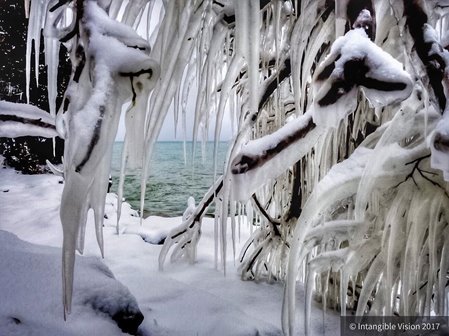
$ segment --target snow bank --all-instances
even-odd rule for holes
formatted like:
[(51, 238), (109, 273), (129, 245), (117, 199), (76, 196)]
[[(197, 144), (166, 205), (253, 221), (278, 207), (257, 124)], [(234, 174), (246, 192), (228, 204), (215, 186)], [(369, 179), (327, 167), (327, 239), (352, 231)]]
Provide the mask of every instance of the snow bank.
[(121, 333), (114, 321), (124, 330), (135, 333), (143, 318), (136, 301), (127, 288), (122, 285), (116, 280), (111, 272), (99, 259), (94, 257), (84, 258), (77, 258), (78, 271), (76, 275), (75, 291), (77, 295), (73, 303), (74, 316), (65, 323), (62, 317), (62, 303), (57, 293), (62, 292), (59, 276), (61, 269), (60, 256), (62, 251), (57, 248), (34, 245), (20, 240), (13, 234), (0, 230), (0, 269), (2, 270), (0, 278), (0, 297), (2, 298), (0, 308), (0, 335), (93, 335), (99, 329), (109, 335), (120, 335)]

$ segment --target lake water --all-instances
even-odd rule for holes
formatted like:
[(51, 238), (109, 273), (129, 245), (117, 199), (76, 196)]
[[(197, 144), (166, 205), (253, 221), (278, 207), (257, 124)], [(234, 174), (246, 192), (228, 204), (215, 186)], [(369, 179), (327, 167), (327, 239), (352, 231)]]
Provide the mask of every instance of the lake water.
[[(169, 217), (182, 215), (187, 205), (188, 196), (193, 196), (197, 204), (214, 182), (213, 161), (213, 142), (207, 142), (204, 162), (201, 153), (201, 144), (197, 144), (194, 160), (192, 160), (192, 142), (187, 142), (187, 164), (184, 163), (183, 142), (158, 142), (155, 146), (150, 168), (150, 176), (147, 182), (147, 187), (145, 197), (144, 217), (151, 215), (156, 215)], [(126, 176), (124, 191), (125, 200), (135, 209), (140, 209), (140, 171), (134, 171)], [(111, 191), (117, 193), (119, 178), (120, 165), (123, 142), (116, 142), (113, 147), (112, 170), (112, 177), (113, 183)], [(222, 173), (229, 143), (220, 142), (218, 146), (217, 165), (217, 175)]]

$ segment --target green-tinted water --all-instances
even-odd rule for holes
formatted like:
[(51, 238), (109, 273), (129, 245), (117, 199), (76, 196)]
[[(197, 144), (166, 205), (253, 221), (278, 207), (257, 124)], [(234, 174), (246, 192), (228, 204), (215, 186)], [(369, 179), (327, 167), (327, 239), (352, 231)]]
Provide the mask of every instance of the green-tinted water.
[[(206, 143), (205, 160), (202, 160), (201, 151), (201, 144), (197, 144), (196, 155), (192, 162), (192, 142), (187, 142), (187, 165), (184, 164), (183, 142), (158, 142), (155, 146), (150, 168), (150, 176), (147, 182), (144, 215), (177, 216), (182, 215), (186, 207), (188, 197), (193, 196), (197, 204), (214, 182), (213, 161), (213, 142)], [(128, 174), (125, 181), (124, 194), (125, 199), (135, 209), (140, 209), (140, 170)], [(116, 193), (118, 185), (121, 155), (123, 142), (116, 142), (113, 149), (112, 170), (113, 185), (111, 191)], [(218, 144), (217, 167), (217, 175), (222, 173), (228, 145), (225, 141)]]

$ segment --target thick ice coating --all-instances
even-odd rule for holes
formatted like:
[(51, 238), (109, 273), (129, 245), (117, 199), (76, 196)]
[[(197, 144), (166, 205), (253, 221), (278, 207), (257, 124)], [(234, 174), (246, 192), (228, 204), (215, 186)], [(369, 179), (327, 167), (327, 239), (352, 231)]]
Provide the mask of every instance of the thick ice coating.
[(0, 137), (7, 137), (12, 138), (24, 136), (37, 136), (51, 138), (58, 135), (56, 131), (54, 118), (52, 117), (46, 112), (34, 106), (26, 104), (15, 104), (4, 101), (0, 101)]
[(331, 52), (317, 70), (314, 83), (314, 102), (313, 119), (318, 125), (336, 127), (341, 120), (350, 113), (354, 111), (357, 105), (357, 97), (358, 89), (361, 88), (372, 107), (380, 107), (403, 101), (411, 94), (413, 87), (410, 75), (403, 69), (403, 65), (371, 41), (361, 27), (349, 31), (346, 35), (337, 39), (332, 46)]
[[(65, 140), (64, 163), (64, 174), (65, 182), (60, 209), (64, 235), (63, 248), (63, 273), (64, 305), (65, 313), (69, 313), (72, 295), (75, 249), (82, 252), (84, 247), (84, 236), (87, 212), (90, 208), (94, 210), (97, 239), (103, 255), (102, 225), (104, 214), (104, 205), (110, 169), (112, 146), (116, 133), (123, 103), (132, 100), (128, 114), (144, 115), (146, 106), (146, 97), (159, 75), (159, 66), (148, 55), (151, 49), (148, 43), (131, 28), (110, 18), (100, 2), (94, 1), (77, 2), (75, 6), (71, 3), (51, 2), (53, 7), (47, 9), (46, 4), (32, 1), (31, 13), (33, 20), (42, 20), (42, 16), (33, 16), (48, 11), (47, 22), (48, 46), (52, 45), (51, 37), (69, 41), (73, 72), (56, 123), (58, 131)], [(73, 9), (72, 25), (66, 27), (59, 25), (60, 16), (51, 14), (55, 11), (62, 12)], [(57, 58), (49, 51), (47, 62), (50, 68), (54, 68)], [(43, 24), (37, 22), (30, 26), (31, 32)], [(32, 32), (28, 40), (35, 38)], [(68, 34), (62, 37), (63, 32)]]

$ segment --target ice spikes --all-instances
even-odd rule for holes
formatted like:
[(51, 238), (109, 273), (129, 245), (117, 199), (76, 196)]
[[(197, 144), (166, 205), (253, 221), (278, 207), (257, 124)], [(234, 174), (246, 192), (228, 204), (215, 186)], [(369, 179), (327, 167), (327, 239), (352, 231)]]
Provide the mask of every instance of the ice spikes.
[[(131, 101), (131, 108), (128, 114), (132, 114), (139, 124), (132, 127), (143, 144), (143, 132), (136, 132), (144, 122), (147, 98), (150, 91), (159, 77), (159, 66), (149, 55), (151, 49), (147, 41), (138, 36), (133, 29), (110, 18), (100, 2), (92, 1), (79, 1), (75, 5), (70, 2), (51, 2), (31, 1), (27, 48), (27, 91), (29, 87), (29, 73), (32, 42), (39, 47), (40, 30), (44, 25), (46, 60), (48, 66), (50, 111), (54, 121), (55, 111), (54, 104), (59, 41), (67, 42), (70, 50), (73, 71), (56, 124), (58, 131), (65, 139), (64, 166), (63, 172), (65, 180), (60, 212), (64, 238), (63, 247), (63, 266), (64, 312), (65, 316), (69, 313), (72, 299), (75, 249), (82, 253), (84, 246), (84, 238), (87, 213), (90, 208), (94, 210), (97, 239), (102, 256), (104, 252), (102, 230), (104, 215), (104, 205), (110, 169), (112, 147), (117, 129), (122, 105), (127, 101)], [(65, 27), (63, 17), (69, 8), (74, 9), (71, 23)], [(29, 124), (39, 127), (47, 121), (43, 116), (37, 121)], [(139, 19), (135, 12), (127, 12), (127, 20)], [(51, 126), (41, 128), (54, 129), (54, 123), (47, 122)], [(132, 154), (132, 164), (138, 160)], [(38, 50), (35, 50), (37, 63)], [(40, 67), (36, 64), (36, 72)]]

